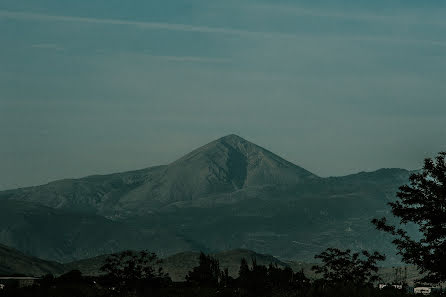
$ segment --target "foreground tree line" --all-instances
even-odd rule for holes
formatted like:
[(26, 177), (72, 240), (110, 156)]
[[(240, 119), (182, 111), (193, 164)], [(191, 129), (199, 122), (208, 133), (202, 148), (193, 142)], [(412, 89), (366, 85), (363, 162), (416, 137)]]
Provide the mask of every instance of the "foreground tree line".
[(137, 253), (128, 251), (108, 257), (101, 269), (105, 275), (98, 277), (82, 276), (80, 271), (74, 270), (59, 277), (55, 278), (50, 275), (46, 276), (32, 287), (22, 288), (8, 288), (0, 292), (0, 296), (173, 296), (232, 296), (236, 297), (279, 296), (390, 296), (405, 295), (404, 291), (392, 289), (379, 290), (374, 287), (374, 283), (378, 280), (376, 273), (378, 269), (377, 262), (385, 258), (378, 253), (370, 254), (365, 251), (361, 253), (353, 253), (348, 250), (328, 249), (315, 257), (321, 260), (321, 264), (314, 266), (313, 270), (322, 275), (321, 279), (312, 281), (301, 271), (295, 272), (289, 267), (281, 267), (271, 264), (267, 266), (258, 264), (255, 258), (248, 260), (242, 258), (239, 269), (238, 277), (234, 278), (229, 275), (228, 269), (221, 269), (219, 261), (211, 256), (200, 252), (199, 264), (186, 274), (184, 282), (174, 283), (161, 267), (161, 262), (155, 254), (144, 251)]
[[(367, 251), (355, 252), (330, 248), (314, 257), (320, 262), (311, 269), (322, 278), (315, 280), (309, 280), (302, 270), (297, 272), (288, 267), (281, 267), (271, 264), (267, 266), (257, 264), (256, 259), (242, 259), (237, 278), (231, 277), (227, 269), (221, 269), (218, 260), (209, 255), (200, 254), (198, 266), (189, 271), (185, 277), (185, 282), (174, 283), (161, 267), (161, 263), (155, 254), (145, 251), (137, 253), (128, 251), (108, 257), (101, 269), (105, 274), (100, 277), (83, 276), (79, 271), (72, 271), (57, 278), (48, 276), (36, 283), (33, 287), (23, 288), (8, 287), (0, 292), (0, 296), (183, 296), (236, 296), (240, 297), (261, 296), (345, 297), (352, 296), (405, 296), (409, 292), (404, 288), (398, 289), (388, 286), (380, 290), (376, 286), (379, 281), (378, 273), (378, 262), (385, 260), (385, 256), (377, 252), (371, 253)], [(392, 213), (400, 224), (390, 225), (386, 218), (374, 219), (372, 222), (377, 228), (394, 236), (393, 242), (396, 246), (405, 263), (416, 265), (421, 273), (425, 275), (420, 281), (436, 284), (446, 281), (446, 153), (442, 152), (434, 159), (426, 159), (422, 171), (411, 175), (409, 183), (400, 187), (396, 201), (391, 203)], [(417, 239), (411, 238), (403, 227), (408, 224), (414, 224), (419, 227), (420, 235)]]

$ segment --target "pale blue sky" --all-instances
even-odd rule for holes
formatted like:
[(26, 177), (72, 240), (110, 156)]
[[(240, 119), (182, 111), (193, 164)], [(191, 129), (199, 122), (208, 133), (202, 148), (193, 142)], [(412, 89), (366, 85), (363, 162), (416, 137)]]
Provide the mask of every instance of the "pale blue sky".
[(236, 133), (321, 176), (340, 175), (386, 167), (419, 168), (423, 158), (446, 148), (446, 1), (385, 0), (367, 1), (314, 1), (191, 0), (133, 1), (101, 0), (1, 0), (0, 9), (0, 189), (44, 183), (56, 179), (122, 171), (169, 163), (192, 149), (229, 133)]

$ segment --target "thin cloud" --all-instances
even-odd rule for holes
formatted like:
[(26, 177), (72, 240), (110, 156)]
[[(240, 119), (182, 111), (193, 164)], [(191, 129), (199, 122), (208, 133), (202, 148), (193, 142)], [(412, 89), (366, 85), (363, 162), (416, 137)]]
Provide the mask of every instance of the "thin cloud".
[(162, 60), (176, 62), (187, 62), (208, 63), (228, 63), (232, 60), (229, 59), (219, 58), (197, 57), (193, 56), (162, 56), (150, 55), (150, 57)]
[(292, 243), (300, 245), (309, 246), (316, 247), (320, 247), (324, 248), (325, 246), (315, 244), (307, 243), (300, 242), (296, 241), (292, 241)]
[(30, 46), (33, 48), (42, 49), (48, 49), (52, 50), (61, 51), (65, 49), (65, 48), (60, 46), (56, 44), (42, 43), (38, 44), (34, 44)]
[(282, 14), (291, 14), (297, 16), (303, 16), (325, 18), (330, 18), (345, 19), (359, 21), (374, 21), (405, 24), (419, 24), (442, 25), (446, 25), (446, 23), (440, 21), (436, 21), (431, 19), (415, 17), (411, 15), (382, 15), (358, 13), (352, 12), (348, 13), (335, 11), (328, 11), (304, 8), (287, 5), (276, 5), (260, 4), (249, 8), (255, 8), (267, 12), (279, 12)]
[[(314, 36), (299, 35), (291, 33), (275, 32), (260, 32), (238, 29), (219, 27), (197, 26), (192, 25), (171, 23), (151, 22), (133, 21), (113, 19), (92, 18), (68, 16), (51, 15), (23, 12), (16, 12), (0, 10), (0, 18), (7, 18), (19, 20), (46, 21), (82, 23), (132, 26), (152, 30), (164, 30), (188, 32), (195, 32), (211, 34), (218, 34), (235, 35), (245, 37), (263, 38), (267, 39), (271, 38), (294, 39), (302, 40), (318, 38)], [(397, 39), (386, 37), (347, 36), (346, 37), (332, 36), (324, 36), (319, 38), (323, 38), (330, 41), (358, 41), (381, 42), (414, 43), (418, 43), (441, 46), (446, 46), (446, 41), (410, 39)]]
[(202, 26), (196, 26), (184, 24), (153, 22), (132, 21), (113, 19), (104, 19), (85, 17), (62, 16), (23, 12), (15, 12), (0, 10), (0, 17), (24, 20), (46, 21), (67, 22), (85, 23), (98, 24), (119, 25), (134, 26), (142, 28), (160, 30), (184, 31), (187, 32), (214, 33), (236, 35), (256, 35), (263, 36), (269, 33), (259, 32), (254, 32), (235, 29), (214, 27)]
[[(153, 54), (149, 51), (145, 51), (142, 53), (136, 55), (141, 58), (145, 58), (157, 60), (161, 61), (174, 62), (180, 62), (188, 63), (186, 62), (195, 63), (204, 63), (223, 64), (232, 62), (232, 59), (220, 57), (198, 56), (185, 56), (177, 55), (173, 56), (165, 55), (159, 55)], [(106, 49), (98, 49), (95, 51), (99, 54), (104, 54), (106, 55), (112, 53)]]

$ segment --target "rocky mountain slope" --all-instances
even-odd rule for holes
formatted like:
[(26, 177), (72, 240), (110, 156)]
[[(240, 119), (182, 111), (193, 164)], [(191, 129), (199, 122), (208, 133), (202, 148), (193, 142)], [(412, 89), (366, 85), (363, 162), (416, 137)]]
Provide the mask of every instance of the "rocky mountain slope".
[(18, 249), (24, 253), (46, 259), (62, 262), (66, 262), (107, 253), (112, 253), (127, 249), (141, 249), (148, 248), (157, 252), (161, 255), (164, 253), (169, 254), (193, 248), (191, 245), (178, 236), (162, 229), (155, 229), (135, 228), (124, 223), (110, 220), (101, 216), (86, 214), (81, 214), (53, 208), (27, 202), (11, 200), (2, 200), (0, 210), (0, 242), (4, 244)]
[(63, 265), (55, 262), (46, 261), (33, 257), (28, 256), (16, 250), (0, 244), (0, 276), (24, 275), (25, 276), (42, 276), (51, 273), (55, 274), (62, 273), (66, 270)]
[(82, 212), (91, 212), (106, 215), (146, 214), (176, 202), (189, 202), (218, 195), (231, 193), (252, 188), (262, 188), (270, 186), (297, 184), (318, 178), (314, 175), (266, 150), (235, 135), (229, 135), (197, 149), (178, 160), (166, 166), (160, 166), (137, 171), (101, 176), (93, 176), (77, 180), (63, 180), (41, 186), (3, 192), (0, 197), (38, 203), (54, 208)]
[(214, 252), (244, 248), (286, 259), (312, 260), (315, 254), (328, 247), (359, 249), (376, 249), (388, 254), (390, 263), (398, 263), (398, 259), (388, 237), (376, 231), (370, 223), (370, 219), (390, 213), (386, 202), (393, 200), (398, 187), (407, 182), (410, 172), (402, 169), (384, 169), (368, 173), (364, 172), (342, 177), (321, 178), (236, 135), (228, 135), (199, 148), (170, 164), (136, 171), (100, 176), (93, 176), (75, 180), (62, 180), (41, 186), (0, 192), (0, 201), (5, 218), (0, 215), (0, 242), (42, 258), (63, 261), (85, 258), (126, 249), (151, 249), (163, 257), (187, 250)]

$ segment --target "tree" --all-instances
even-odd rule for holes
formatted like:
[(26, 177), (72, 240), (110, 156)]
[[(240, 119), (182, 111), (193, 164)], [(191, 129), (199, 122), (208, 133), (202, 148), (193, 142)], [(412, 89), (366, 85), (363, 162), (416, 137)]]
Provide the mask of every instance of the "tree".
[(73, 282), (77, 282), (82, 281), (83, 277), (82, 276), (82, 272), (78, 270), (72, 270), (58, 277), (59, 282), (60, 281)]
[(271, 262), (268, 267), (268, 279), (272, 286), (278, 288), (287, 289), (294, 285), (294, 277), (295, 275), (293, 271), (290, 267), (281, 268), (276, 264), (274, 264), (274, 266)]
[(241, 288), (245, 291), (247, 296), (265, 296), (269, 294), (271, 290), (271, 283), (269, 279), (268, 273), (268, 269), (266, 266), (257, 264), (256, 258), (253, 257), (251, 260), (251, 269), (248, 265), (246, 259), (242, 259), (239, 271), (239, 276), (238, 281), (240, 289)]
[(352, 253), (350, 249), (345, 251), (333, 248), (329, 248), (320, 254), (315, 256), (316, 259), (320, 259), (324, 265), (321, 266), (317, 265), (312, 267), (312, 270), (319, 274), (322, 274), (325, 281), (332, 284), (352, 284), (356, 286), (360, 286), (369, 285), (379, 280), (379, 278), (376, 274), (378, 270), (377, 262), (385, 260), (386, 257), (377, 252), (371, 254), (367, 251), (363, 251), (360, 253)]
[(266, 266), (257, 264), (257, 260), (253, 257), (251, 261), (252, 263), (251, 272), (250, 270), (251, 277), (251, 281), (254, 287), (260, 289), (264, 289), (270, 286), (270, 283), (268, 273), (268, 269)]
[(226, 268), (221, 272), (220, 285), (220, 286), (225, 287), (225, 288), (233, 286), (234, 282), (234, 280), (229, 274), (229, 272), (228, 268)]
[(293, 285), (298, 288), (302, 288), (308, 286), (310, 283), (310, 279), (307, 278), (304, 272), (303, 267), (301, 270), (293, 274)]
[(117, 282), (117, 285), (123, 286), (127, 286), (131, 283), (135, 283), (135, 281), (141, 281), (152, 282), (168, 278), (168, 274), (164, 273), (162, 267), (159, 266), (161, 263), (156, 254), (145, 251), (137, 252), (125, 251), (118, 254), (114, 254), (107, 257), (104, 264), (100, 269), (103, 272), (107, 273), (108, 277)]
[(239, 270), (239, 277), (238, 279), (241, 284), (245, 284), (248, 282), (250, 274), (250, 269), (246, 259), (244, 258), (242, 258)]
[[(435, 283), (446, 281), (446, 165), (445, 160), (446, 156), (446, 152), (440, 152), (435, 159), (428, 158), (424, 160), (423, 171), (410, 175), (409, 184), (400, 187), (397, 193), (397, 201), (389, 203), (392, 209), (392, 214), (399, 219), (400, 226), (398, 227), (391, 225), (387, 222), (386, 218), (376, 219), (372, 221), (378, 229), (386, 232), (396, 237), (393, 241), (402, 257), (404, 262), (416, 265), (422, 273), (427, 273), (427, 276), (422, 280)], [(408, 234), (404, 227), (411, 223), (417, 226), (421, 235), (419, 239), (415, 239)]]
[(202, 286), (209, 287), (214, 287), (218, 286), (222, 273), (219, 266), (219, 261), (211, 256), (210, 255), (206, 255), (201, 251), (199, 258), (199, 265), (193, 268), (193, 270), (189, 272), (186, 277), (187, 282)]

